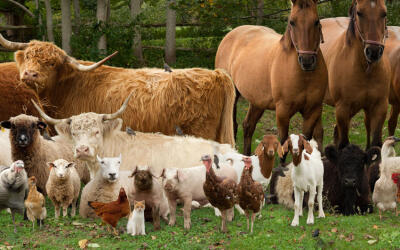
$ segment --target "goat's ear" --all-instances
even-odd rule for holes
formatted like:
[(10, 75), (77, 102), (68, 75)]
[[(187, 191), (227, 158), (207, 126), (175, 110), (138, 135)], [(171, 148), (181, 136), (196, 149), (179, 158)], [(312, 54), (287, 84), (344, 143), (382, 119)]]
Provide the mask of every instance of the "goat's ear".
[(11, 122), (8, 120), (4, 120), (6, 121), (2, 121), (0, 124), (0, 126), (7, 129), (11, 129)]
[(369, 166), (373, 163), (375, 162), (379, 162), (381, 159), (381, 151), (379, 147), (371, 147), (366, 153), (366, 162), (367, 166)]
[(327, 145), (329, 146), (325, 147), (325, 155), (329, 161), (330, 161), (335, 164), (337, 163), (338, 157), (338, 153), (337, 149), (335, 145)]
[(278, 147), (277, 152), (279, 157), (282, 158), (283, 158), (284, 154), (284, 150), (280, 142), (277, 140), (278, 142)]
[(137, 171), (137, 168), (139, 167), (136, 166), (132, 173), (129, 177), (130, 178), (134, 177), (136, 175)]
[(289, 137), (285, 142), (283, 146), (282, 146), (284, 154), (285, 152), (286, 154), (289, 150), (289, 139), (290, 141)]
[(255, 155), (260, 156), (262, 155), (264, 151), (264, 147), (262, 142), (260, 142), (255, 151)]
[(304, 149), (305, 149), (308, 154), (312, 154), (313, 150), (313, 149), (307, 140), (302, 136), (300, 136), (303, 144)]

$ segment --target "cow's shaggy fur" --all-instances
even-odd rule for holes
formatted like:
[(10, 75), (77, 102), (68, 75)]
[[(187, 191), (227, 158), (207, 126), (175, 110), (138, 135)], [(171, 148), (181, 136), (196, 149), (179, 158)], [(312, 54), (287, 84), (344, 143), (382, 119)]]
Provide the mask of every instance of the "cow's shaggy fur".
[[(67, 117), (86, 112), (109, 113), (120, 107), (123, 101), (129, 94), (133, 93), (127, 110), (122, 117), (126, 125), (135, 130), (146, 132), (160, 132), (168, 135), (175, 134), (175, 126), (179, 126), (183, 133), (234, 145), (232, 114), (235, 96), (235, 90), (231, 78), (225, 71), (220, 69), (212, 70), (198, 68), (186, 69), (175, 69), (170, 73), (163, 70), (154, 68), (130, 69), (102, 66), (90, 72), (79, 71), (68, 62), (66, 53), (52, 43), (37, 41), (31, 41), (26, 49), (15, 52), (15, 58), (21, 77), (26, 70), (37, 72), (38, 76), (36, 80), (24, 80), (28, 85), (37, 90), (41, 99), (46, 99), (59, 110), (59, 114), (49, 113), (55, 117)], [(92, 64), (89, 62), (79, 62), (83, 64)]]

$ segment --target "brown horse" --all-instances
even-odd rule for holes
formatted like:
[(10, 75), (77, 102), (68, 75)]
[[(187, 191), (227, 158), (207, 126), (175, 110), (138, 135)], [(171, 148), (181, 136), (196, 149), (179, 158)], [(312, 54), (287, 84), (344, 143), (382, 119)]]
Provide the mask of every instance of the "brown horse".
[(391, 68), (391, 81), (389, 98), (389, 102), (392, 106), (389, 120), (388, 125), (389, 136), (394, 136), (397, 125), (398, 118), (400, 111), (400, 27), (392, 26), (388, 26), (389, 33), (389, 37), (386, 43), (385, 49), (384, 53), (388, 56), (390, 62)]
[[(238, 91), (250, 104), (248, 112), (243, 123), (244, 135), (244, 153), (248, 155), (251, 153), (251, 140), (257, 123), (265, 109), (276, 110), (276, 117), (279, 135), (282, 143), (287, 140), (290, 118), (299, 111), (303, 117), (303, 133), (309, 140), (313, 135), (315, 126), (321, 117), (323, 99), (328, 82), (327, 69), (319, 46), (322, 39), (322, 33), (317, 10), (317, 0), (292, 0), (293, 4), (285, 34), (281, 35), (266, 27), (245, 25), (236, 28), (226, 35), (219, 46), (216, 57), (215, 68), (225, 68), (231, 75)], [(314, 135), (320, 146), (322, 145), (322, 139), (323, 135), (321, 126), (320, 133)], [(236, 113), (236, 102), (235, 104), (234, 116), (235, 134), (237, 130)]]
[(350, 17), (347, 28), (343, 31), (343, 24), (347, 22), (342, 18), (336, 19), (332, 18), (321, 20), (327, 43), (320, 46), (327, 64), (329, 75), (329, 90), (327, 94), (326, 103), (336, 106), (336, 113), (335, 142), (338, 147), (342, 148), (349, 144), (348, 133), (351, 118), (363, 108), (365, 115), (365, 124), (367, 132), (367, 148), (371, 147), (370, 140), (370, 135), (372, 131), (372, 146), (382, 146), (382, 128), (385, 120), (388, 104), (390, 76), (390, 66), (387, 56), (383, 53), (386, 34), (386, 8), (384, 0), (353, 0), (350, 10)]

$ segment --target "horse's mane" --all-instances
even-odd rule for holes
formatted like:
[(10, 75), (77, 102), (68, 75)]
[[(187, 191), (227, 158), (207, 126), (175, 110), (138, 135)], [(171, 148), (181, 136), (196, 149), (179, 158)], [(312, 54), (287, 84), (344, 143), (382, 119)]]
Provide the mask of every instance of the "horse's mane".
[(355, 25), (354, 21), (356, 13), (356, 7), (355, 9), (356, 4), (356, 0), (353, 0), (351, 5), (349, 9), (349, 13), (350, 21), (347, 29), (346, 36), (346, 41), (348, 45), (351, 45), (351, 41), (355, 36)]

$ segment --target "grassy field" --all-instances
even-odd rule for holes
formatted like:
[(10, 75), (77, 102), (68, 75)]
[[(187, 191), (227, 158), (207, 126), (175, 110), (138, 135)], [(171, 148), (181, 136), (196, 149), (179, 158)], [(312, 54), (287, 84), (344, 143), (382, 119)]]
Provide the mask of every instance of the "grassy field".
[[(55, 220), (53, 205), (47, 200), (48, 217), (43, 228), (32, 230), (32, 223), (22, 220), (22, 216), (17, 215), (18, 233), (14, 235), (11, 216), (4, 211), (0, 212), (0, 249), (12, 248), (73, 249), (79, 248), (78, 241), (85, 239), (93, 246), (97, 246), (103, 249), (152, 248), (203, 249), (207, 248), (258, 249), (272, 248), (283, 249), (303, 248), (308, 249), (322, 248), (343, 249), (360, 249), (364, 248), (383, 249), (400, 249), (400, 237), (399, 218), (389, 212), (384, 214), (384, 219), (380, 221), (377, 212), (364, 216), (352, 216), (348, 217), (332, 214), (329, 208), (325, 208), (326, 219), (315, 218), (315, 225), (306, 225), (306, 215), (301, 218), (299, 227), (294, 228), (290, 226), (294, 212), (279, 205), (267, 205), (262, 211), (262, 218), (256, 220), (253, 234), (247, 234), (245, 217), (236, 215), (234, 221), (228, 224), (229, 233), (223, 234), (219, 232), (220, 219), (215, 217), (213, 211), (208, 208), (192, 211), (192, 228), (189, 232), (183, 229), (182, 211), (178, 209), (177, 226), (170, 227), (162, 221), (162, 231), (154, 232), (151, 223), (146, 223), (147, 236), (141, 236), (133, 237), (123, 233), (118, 237), (110, 235), (100, 224), (100, 220), (84, 219), (78, 217)], [(277, 133), (275, 122), (275, 113), (267, 110), (258, 125), (253, 140), (253, 151), (257, 141), (266, 133)], [(353, 120), (350, 141), (365, 147), (365, 136), (362, 113)], [(331, 107), (325, 106), (323, 116), (325, 134), (324, 145), (331, 143), (334, 124), (334, 111)], [(301, 132), (301, 116), (297, 115), (292, 119), (290, 132)], [(239, 106), (239, 120), (240, 124), (247, 110), (247, 103), (240, 99)], [(242, 129), (240, 125), (237, 143), (240, 151), (242, 147)], [(127, 221), (126, 218), (119, 223), (120, 231), (125, 230)], [(320, 230), (320, 237), (312, 237), (312, 232), (316, 229)], [(387, 135), (386, 124), (383, 136)]]

